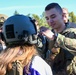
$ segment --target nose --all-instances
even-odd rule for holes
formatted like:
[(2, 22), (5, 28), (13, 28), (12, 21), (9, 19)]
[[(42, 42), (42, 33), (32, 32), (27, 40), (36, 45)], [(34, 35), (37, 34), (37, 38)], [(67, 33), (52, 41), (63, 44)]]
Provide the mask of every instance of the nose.
[(48, 24), (52, 24), (53, 23), (53, 19), (50, 18), (48, 21)]
[(52, 23), (53, 21), (54, 20), (50, 18), (50, 22)]

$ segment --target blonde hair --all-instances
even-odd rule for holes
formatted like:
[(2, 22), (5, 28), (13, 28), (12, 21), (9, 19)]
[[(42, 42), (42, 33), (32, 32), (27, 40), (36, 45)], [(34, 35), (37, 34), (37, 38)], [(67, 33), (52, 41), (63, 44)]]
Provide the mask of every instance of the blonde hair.
[[(13, 47), (9, 47), (7, 49), (0, 54), (0, 75), (2, 75), (1, 72), (3, 72), (4, 75), (6, 73), (6, 68), (8, 68), (11, 69), (12, 67), (8, 66), (9, 64), (12, 63), (13, 61), (19, 60), (22, 61), (22, 64), (23, 66), (27, 66), (31, 60), (34, 55), (38, 55), (37, 51), (36, 51), (36, 46), (34, 45), (13, 46)], [(21, 55), (19, 55), (19, 51), (23, 51), (23, 53)], [(1, 71), (3, 69), (3, 71)], [(8, 66), (8, 67), (7, 66)]]

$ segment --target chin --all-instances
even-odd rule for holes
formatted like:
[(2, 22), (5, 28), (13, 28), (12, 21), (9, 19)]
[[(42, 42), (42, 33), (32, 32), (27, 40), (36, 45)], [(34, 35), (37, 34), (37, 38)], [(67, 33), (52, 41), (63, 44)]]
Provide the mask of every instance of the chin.
[(54, 29), (57, 27), (54, 26), (50, 26)]

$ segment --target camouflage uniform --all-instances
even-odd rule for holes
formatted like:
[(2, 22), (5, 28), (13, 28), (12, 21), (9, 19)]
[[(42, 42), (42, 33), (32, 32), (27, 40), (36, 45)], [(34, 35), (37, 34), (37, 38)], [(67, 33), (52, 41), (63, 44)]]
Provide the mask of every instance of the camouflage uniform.
[[(56, 44), (58, 45), (58, 47), (61, 47), (63, 49), (64, 55), (65, 56), (65, 60), (64, 61), (65, 61), (66, 65), (65, 65), (66, 67), (65, 67), (66, 68), (65, 70), (66, 70), (66, 72), (67, 74), (63, 74), (63, 75), (75, 75), (76, 74), (76, 25), (72, 25), (70, 24), (70, 25), (66, 25), (66, 27), (65, 30), (62, 32), (61, 33), (58, 33), (58, 35), (57, 38), (55, 42), (54, 41), (51, 41), (49, 42), (49, 48), (51, 49)], [(58, 61), (59, 60), (59, 58), (62, 58), (60, 54), (60, 57), (58, 57), (58, 56), (54, 59), (56, 63), (56, 60)], [(62, 66), (64, 66), (64, 62)], [(59, 75), (59, 74), (55, 74), (55, 75)], [(58, 63), (60, 65), (60, 63)], [(58, 55), (59, 55), (59, 54)], [(56, 59), (56, 60), (55, 59)], [(57, 59), (58, 59), (58, 60)]]

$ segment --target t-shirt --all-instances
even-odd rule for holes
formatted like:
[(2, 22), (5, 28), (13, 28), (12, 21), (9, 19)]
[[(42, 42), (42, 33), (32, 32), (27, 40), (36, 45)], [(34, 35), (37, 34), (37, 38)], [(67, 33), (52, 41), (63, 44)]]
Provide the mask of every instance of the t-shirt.
[[(29, 72), (30, 70), (30, 74), (26, 74), (29, 75), (53, 75), (52, 72), (51, 67), (40, 57), (39, 56), (35, 56), (32, 61), (30, 67)], [(26, 67), (24, 67), (24, 72), (23, 70), (24, 74), (22, 75), (25, 75), (26, 72), (25, 71)]]

